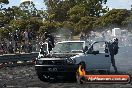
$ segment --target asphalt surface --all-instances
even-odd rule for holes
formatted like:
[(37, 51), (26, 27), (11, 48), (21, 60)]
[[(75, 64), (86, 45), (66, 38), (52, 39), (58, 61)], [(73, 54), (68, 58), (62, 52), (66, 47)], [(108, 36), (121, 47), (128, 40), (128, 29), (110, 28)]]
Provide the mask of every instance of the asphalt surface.
[(131, 70), (132, 70), (132, 46), (128, 46), (124, 47), (121, 47), (119, 48), (119, 52), (115, 57), (116, 64), (118, 68), (118, 70), (128, 72)]
[[(16, 67), (8, 67), (0, 69), (0, 88), (132, 88), (132, 82), (129, 84), (79, 84), (75, 81), (70, 80), (70, 77), (69, 80), (64, 80), (62, 79), (58, 80), (54, 81), (56, 80), (51, 80), (50, 82), (46, 82), (40, 81), (37, 77), (34, 67), (35, 66), (20, 66)], [(121, 47), (118, 56), (117, 54), (115, 58), (116, 60), (116, 64), (119, 71), (122, 72), (129, 74), (130, 74), (131, 78), (132, 76), (132, 56), (131, 51), (132, 53), (132, 47), (128, 47), (124, 49), (122, 48)], [(111, 66), (111, 71), (113, 71), (113, 69)]]
[[(5, 68), (0, 69), (0, 88), (132, 88), (132, 84), (79, 84), (75, 81), (70, 80), (66, 80), (60, 79), (56, 81), (52, 80), (50, 82), (46, 82), (40, 81), (37, 77), (36, 73), (35, 72), (34, 66), (23, 66), (25, 67), (19, 66), (21, 67)], [(131, 74), (132, 76), (132, 72), (131, 70)]]

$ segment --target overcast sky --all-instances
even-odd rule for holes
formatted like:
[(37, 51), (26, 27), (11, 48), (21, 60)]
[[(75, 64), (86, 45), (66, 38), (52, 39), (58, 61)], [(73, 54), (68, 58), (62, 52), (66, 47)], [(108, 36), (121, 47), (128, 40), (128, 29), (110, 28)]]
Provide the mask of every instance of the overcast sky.
[[(130, 10), (131, 9), (132, 1), (132, 0), (108, 0), (107, 4), (104, 6), (108, 6), (111, 10), (112, 8), (121, 9), (126, 9)], [(46, 7), (44, 5), (43, 0), (32, 0), (35, 4), (37, 9), (41, 9), (42, 8), (46, 9)], [(18, 6), (20, 5), (21, 0), (9, 0), (9, 4), (4, 7)]]

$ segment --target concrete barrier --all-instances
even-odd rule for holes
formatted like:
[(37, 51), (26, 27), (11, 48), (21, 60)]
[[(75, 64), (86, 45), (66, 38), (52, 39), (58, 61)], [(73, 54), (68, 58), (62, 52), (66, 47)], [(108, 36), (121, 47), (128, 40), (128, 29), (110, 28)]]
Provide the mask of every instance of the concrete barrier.
[(38, 52), (31, 52), (33, 53), (29, 53), (15, 54), (8, 54), (0, 55), (0, 63), (13, 62), (22, 61), (26, 61), (35, 60), (33, 59), (37, 58), (38, 54)]

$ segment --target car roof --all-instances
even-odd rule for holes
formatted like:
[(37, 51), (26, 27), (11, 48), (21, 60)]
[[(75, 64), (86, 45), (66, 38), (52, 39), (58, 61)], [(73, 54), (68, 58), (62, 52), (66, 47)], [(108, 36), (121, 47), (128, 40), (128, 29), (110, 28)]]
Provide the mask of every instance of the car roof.
[(85, 41), (62, 41), (57, 43), (63, 43), (72, 42), (75, 43), (73, 42), (77, 43), (76, 42), (80, 43), (78, 42), (85, 43)]

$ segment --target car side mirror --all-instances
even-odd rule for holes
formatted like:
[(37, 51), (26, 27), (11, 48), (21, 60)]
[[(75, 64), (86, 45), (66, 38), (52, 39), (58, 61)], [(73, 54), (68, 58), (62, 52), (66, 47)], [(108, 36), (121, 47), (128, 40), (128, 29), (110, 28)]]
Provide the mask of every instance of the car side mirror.
[(50, 52), (51, 53), (53, 53), (52, 49)]
[(99, 51), (93, 51), (92, 54), (95, 54), (93, 55), (99, 54)]

